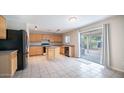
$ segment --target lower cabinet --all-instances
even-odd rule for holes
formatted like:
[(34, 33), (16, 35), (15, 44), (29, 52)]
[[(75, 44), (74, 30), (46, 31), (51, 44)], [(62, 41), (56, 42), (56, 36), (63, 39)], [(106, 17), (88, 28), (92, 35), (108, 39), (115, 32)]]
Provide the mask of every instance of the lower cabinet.
[(69, 57), (74, 57), (75, 56), (74, 53), (74, 46), (70, 46), (69, 49)]
[(16, 71), (17, 69), (17, 52), (16, 51), (14, 52), (8, 52), (6, 51), (0, 54), (0, 77), (12, 77)]
[(43, 47), (39, 46), (31, 46), (29, 49), (29, 56), (30, 56), (43, 55)]
[(64, 46), (61, 46), (60, 49), (60, 54), (64, 55)]

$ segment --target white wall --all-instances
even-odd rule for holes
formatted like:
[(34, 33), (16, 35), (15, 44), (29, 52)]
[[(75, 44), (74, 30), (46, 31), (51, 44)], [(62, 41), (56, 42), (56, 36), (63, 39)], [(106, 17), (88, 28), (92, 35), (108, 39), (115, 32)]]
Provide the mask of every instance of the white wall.
[(92, 28), (101, 26), (103, 24), (110, 24), (110, 49), (111, 63), (111, 67), (114, 69), (119, 70), (124, 72), (124, 42), (123, 44), (124, 40), (124, 16), (116, 16), (112, 17), (102, 21), (94, 23), (76, 30), (71, 32), (66, 33), (63, 35), (70, 34), (71, 36), (71, 44), (75, 45), (76, 51), (75, 50), (76, 54), (75, 56), (78, 57), (79, 55), (77, 54), (79, 54), (77, 42), (79, 42), (78, 39), (78, 35), (75, 33), (78, 33), (78, 31), (87, 31), (85, 30), (90, 29)]
[(79, 56), (78, 52), (79, 54), (78, 50), (79, 51), (77, 47), (78, 47), (79, 43), (78, 45), (79, 41), (78, 43), (78, 31), (72, 31), (70, 32), (64, 33), (63, 36), (63, 43), (66, 43), (64, 41), (64, 37), (67, 35), (69, 35), (71, 40), (70, 39), (70, 44), (75, 46), (75, 57), (79, 57)]
[(7, 27), (8, 29), (19, 30), (26, 30), (26, 24), (25, 23), (21, 23), (15, 20), (8, 20), (7, 18)]

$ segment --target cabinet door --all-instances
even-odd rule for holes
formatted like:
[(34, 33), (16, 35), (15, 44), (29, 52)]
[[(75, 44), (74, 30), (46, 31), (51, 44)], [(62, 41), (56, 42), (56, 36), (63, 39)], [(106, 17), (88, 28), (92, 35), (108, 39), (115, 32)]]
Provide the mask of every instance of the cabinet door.
[(29, 48), (29, 55), (31, 56), (42, 55), (43, 53), (43, 48), (38, 46), (33, 46)]
[(60, 55), (60, 47), (56, 47), (58, 48), (55, 48), (55, 56), (57, 59)]
[(55, 43), (58, 43), (62, 42), (62, 36), (60, 35), (54, 35), (54, 37), (53, 38)]
[(49, 41), (50, 37), (50, 34), (43, 34), (42, 38), (44, 39), (48, 39)]
[(29, 36), (30, 42), (35, 42), (36, 41), (35, 34), (30, 34)]
[(2, 16), (0, 16), (0, 39), (6, 39), (6, 22), (4, 17)]
[(41, 34), (36, 34), (36, 38), (35, 36), (36, 40), (36, 42), (41, 42), (42, 38), (41, 40)]
[(64, 46), (61, 46), (60, 49), (60, 54), (63, 54), (64, 56)]
[(62, 35), (58, 35), (57, 38), (57, 42), (62, 42)]
[(50, 42), (54, 43), (54, 35), (50, 35)]
[(30, 39), (30, 42), (41, 42), (42, 38), (41, 34), (31, 34), (29, 35)]
[(54, 60), (55, 58), (55, 49), (53, 48), (47, 48), (47, 58), (50, 60)]
[(70, 47), (69, 48), (69, 55), (70, 57), (74, 57), (74, 47), (72, 46)]
[(11, 73), (12, 75), (16, 72), (17, 68), (17, 53), (13, 53), (12, 55), (11, 53)]

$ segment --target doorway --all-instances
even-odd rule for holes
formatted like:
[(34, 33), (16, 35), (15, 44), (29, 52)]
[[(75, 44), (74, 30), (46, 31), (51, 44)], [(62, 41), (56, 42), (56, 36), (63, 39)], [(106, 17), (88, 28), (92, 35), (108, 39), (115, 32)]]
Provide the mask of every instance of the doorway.
[(103, 44), (102, 40), (103, 42), (102, 37), (102, 29), (96, 29), (98, 30), (94, 30), (80, 33), (80, 57), (89, 61), (91, 61), (95, 63), (102, 64), (102, 54), (103, 48)]

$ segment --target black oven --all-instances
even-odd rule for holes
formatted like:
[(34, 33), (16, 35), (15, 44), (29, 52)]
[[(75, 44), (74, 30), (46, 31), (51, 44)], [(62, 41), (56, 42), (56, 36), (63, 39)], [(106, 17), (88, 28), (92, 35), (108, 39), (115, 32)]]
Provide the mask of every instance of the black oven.
[(69, 47), (65, 47), (64, 50), (65, 50), (64, 53), (65, 51), (65, 56), (68, 56), (69, 58)]

